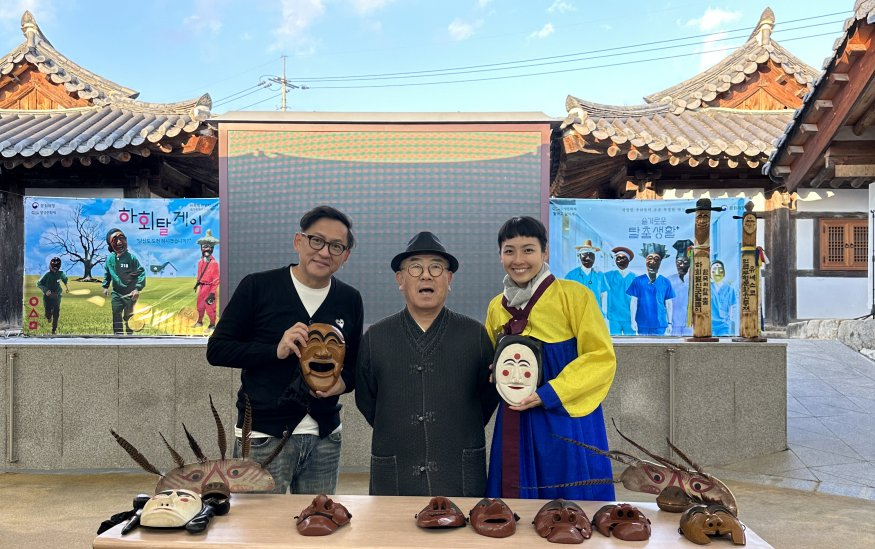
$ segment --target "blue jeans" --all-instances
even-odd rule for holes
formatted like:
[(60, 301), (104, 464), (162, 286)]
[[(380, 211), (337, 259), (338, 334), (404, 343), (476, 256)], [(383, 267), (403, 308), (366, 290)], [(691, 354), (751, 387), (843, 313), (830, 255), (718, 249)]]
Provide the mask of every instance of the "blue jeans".
[[(338, 480), (341, 443), (341, 432), (321, 438), (316, 435), (292, 435), (284, 447), (266, 468), (275, 481), (275, 489), (270, 493), (285, 493), (289, 488), (292, 494), (334, 494)], [(275, 437), (251, 438), (250, 458), (260, 463), (264, 462), (280, 443), (281, 439)], [(234, 457), (241, 457), (241, 439), (235, 436)]]

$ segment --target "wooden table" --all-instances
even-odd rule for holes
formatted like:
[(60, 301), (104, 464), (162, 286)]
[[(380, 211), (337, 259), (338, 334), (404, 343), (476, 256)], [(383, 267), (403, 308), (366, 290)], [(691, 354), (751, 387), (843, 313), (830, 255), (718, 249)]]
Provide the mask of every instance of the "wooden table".
[[(168, 548), (195, 547), (206, 549), (250, 548), (263, 549), (293, 546), (297, 548), (332, 548), (415, 547), (447, 549), (461, 547), (483, 548), (504, 547), (562, 547), (538, 536), (531, 522), (546, 500), (504, 500), (521, 517), (515, 535), (499, 539), (480, 536), (469, 526), (445, 530), (422, 530), (415, 525), (414, 515), (428, 504), (430, 497), (390, 497), (357, 495), (332, 497), (336, 501), (343, 504), (352, 514), (351, 522), (331, 535), (319, 537), (302, 536), (297, 532), (293, 517), (310, 504), (314, 496), (306, 495), (252, 495), (234, 494), (230, 514), (214, 518), (204, 534), (191, 534), (179, 529), (154, 529), (139, 527), (122, 538), (119, 525), (95, 538), (93, 548), (118, 548), (139, 547)], [(699, 547), (678, 534), (679, 514), (660, 511), (654, 502), (634, 503), (652, 522), (652, 538), (646, 542), (629, 542), (605, 537), (594, 530), (591, 538), (582, 545), (587, 548), (624, 547), (669, 548), (682, 547)], [(773, 547), (747, 528), (746, 534), (747, 548)], [(578, 501), (590, 519), (605, 502)], [(462, 511), (467, 514), (479, 498), (452, 498)], [(714, 541), (719, 547), (736, 547), (727, 539)]]

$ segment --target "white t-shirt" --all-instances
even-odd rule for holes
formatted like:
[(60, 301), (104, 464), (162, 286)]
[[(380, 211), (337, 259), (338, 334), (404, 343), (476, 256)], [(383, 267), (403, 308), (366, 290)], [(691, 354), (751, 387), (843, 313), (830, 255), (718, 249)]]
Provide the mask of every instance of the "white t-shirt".
[[(296, 290), (309, 316), (312, 317), (324, 301), (330, 290), (330, 284), (323, 288), (315, 289), (305, 285), (296, 278), (294, 274), (293, 268), (290, 268), (290, 274)], [(293, 431), (294, 435), (308, 434), (319, 435), (318, 423), (307, 413)], [(256, 431), (252, 431), (250, 438), (261, 438), (270, 437), (271, 435)], [(235, 436), (242, 439), (242, 429), (235, 426)], [(342, 425), (338, 425), (332, 434), (341, 431)]]

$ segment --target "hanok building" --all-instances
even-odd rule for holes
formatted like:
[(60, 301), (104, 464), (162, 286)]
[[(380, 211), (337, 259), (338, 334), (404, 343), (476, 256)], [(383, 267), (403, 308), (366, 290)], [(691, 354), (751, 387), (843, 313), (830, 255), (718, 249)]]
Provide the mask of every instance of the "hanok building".
[[(795, 260), (797, 293), (818, 293), (833, 301), (851, 300), (854, 308), (844, 317), (875, 316), (875, 255), (871, 236), (875, 228), (875, 86), (875, 0), (856, 0), (853, 16), (845, 22), (845, 34), (836, 40), (833, 53), (824, 63), (824, 71), (785, 132), (764, 171), (790, 191), (803, 195), (833, 195), (833, 200), (810, 203), (815, 207), (796, 209), (793, 227), (798, 245)], [(814, 252), (802, 254), (808, 248)]]
[(798, 198), (762, 173), (763, 166), (775, 148), (774, 143), (784, 130), (819, 73), (771, 38), (775, 22), (773, 11), (766, 9), (747, 41), (719, 63), (685, 81), (644, 98), (643, 106), (611, 106), (591, 103), (569, 95), (566, 104), (568, 113), (554, 139), (551, 194), (555, 197), (641, 199), (744, 197), (753, 200), (760, 217), (759, 238), (771, 260), (765, 276), (765, 319), (770, 326), (783, 326), (800, 315), (796, 308), (795, 279), (790, 268), (794, 254), (791, 216), (797, 213)]
[(137, 99), (138, 93), (88, 71), (58, 52), (46, 38), (29, 12), (24, 12), (21, 26), (25, 41), (0, 59), (0, 230), (4, 244), (0, 250), (0, 329), (15, 329), (21, 326), (23, 224), (23, 195), (149, 198), (154, 197), (214, 197), (218, 195), (218, 164), (214, 131), (207, 122), (210, 115), (211, 100), (208, 94), (194, 100), (165, 104), (144, 102)]

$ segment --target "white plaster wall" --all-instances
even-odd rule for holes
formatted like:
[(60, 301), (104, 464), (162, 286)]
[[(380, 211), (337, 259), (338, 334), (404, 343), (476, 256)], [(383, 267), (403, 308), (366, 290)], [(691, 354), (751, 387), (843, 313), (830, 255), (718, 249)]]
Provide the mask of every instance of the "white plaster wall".
[(867, 278), (837, 278), (797, 277), (797, 319), (850, 318), (856, 318), (867, 314), (870, 309)]
[(809, 190), (801, 190), (797, 193), (796, 206), (798, 212), (823, 212), (838, 213), (842, 212), (855, 213), (864, 212), (868, 201), (868, 189), (811, 189)]
[(124, 190), (120, 188), (26, 188), (24, 193), (28, 196), (54, 197), (77, 198), (124, 198)]
[(796, 269), (811, 270), (815, 268), (814, 263), (814, 242), (815, 220), (811, 219), (799, 219), (795, 221), (796, 237)]

